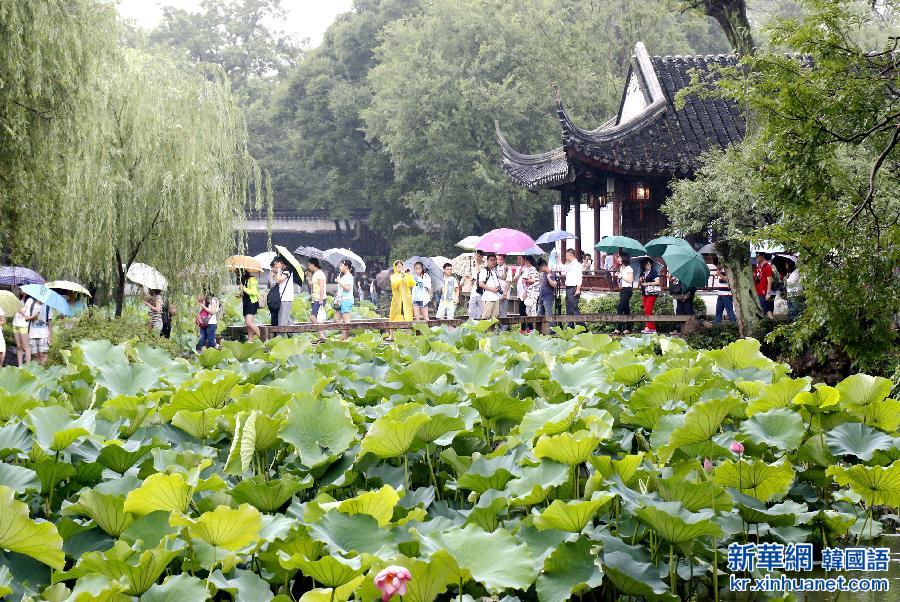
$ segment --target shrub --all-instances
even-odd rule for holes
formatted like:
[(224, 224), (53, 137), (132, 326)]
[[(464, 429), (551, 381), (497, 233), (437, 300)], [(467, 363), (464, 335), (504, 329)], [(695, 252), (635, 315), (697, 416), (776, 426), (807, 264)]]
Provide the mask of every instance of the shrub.
[[(619, 298), (617, 293), (607, 293), (582, 302), (581, 309), (582, 313), (594, 313), (615, 314)], [(658, 297), (654, 309), (654, 315), (674, 315), (674, 303), (672, 297), (666, 293)], [(643, 309), (641, 296), (636, 290), (631, 298), (629, 306), (632, 315), (643, 315)], [(592, 332), (611, 332), (617, 329), (622, 329), (622, 325), (614, 323), (593, 323), (589, 325)], [(693, 304), (696, 315), (701, 316), (706, 312), (705, 303), (699, 296), (695, 296)], [(670, 332), (674, 329), (674, 325), (661, 323), (656, 325), (659, 332)], [(639, 329), (643, 327), (641, 322), (636, 322), (630, 325), (629, 330)]]
[(712, 325), (705, 325), (690, 334), (685, 335), (684, 339), (692, 348), (701, 349), (716, 349), (727, 345), (741, 338), (739, 332), (737, 325), (732, 323), (721, 323)]
[(84, 340), (108, 340), (115, 345), (130, 340), (136, 340), (152, 346), (164, 349), (172, 355), (180, 355), (182, 350), (175, 340), (161, 337), (147, 328), (146, 322), (130, 317), (108, 318), (93, 312), (87, 312), (76, 319), (54, 320), (53, 339), (48, 358), (51, 364), (60, 364), (64, 362), (62, 352), (69, 350), (78, 342)]

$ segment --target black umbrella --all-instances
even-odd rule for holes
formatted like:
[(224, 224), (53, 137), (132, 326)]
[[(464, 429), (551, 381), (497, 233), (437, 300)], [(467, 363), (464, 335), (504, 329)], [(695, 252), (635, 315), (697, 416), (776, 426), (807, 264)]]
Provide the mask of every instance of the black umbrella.
[(323, 251), (319, 249), (314, 247), (302, 246), (298, 246), (294, 251), (295, 256), (303, 257), (309, 259), (313, 258), (319, 260), (324, 260), (324, 255)]

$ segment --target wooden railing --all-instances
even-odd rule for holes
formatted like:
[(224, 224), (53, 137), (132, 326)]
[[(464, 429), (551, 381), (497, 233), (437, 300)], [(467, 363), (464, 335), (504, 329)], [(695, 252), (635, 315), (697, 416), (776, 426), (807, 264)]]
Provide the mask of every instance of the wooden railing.
[[(684, 315), (652, 315), (582, 314), (576, 315), (532, 316), (513, 316), (496, 318), (495, 328), (502, 325), (519, 326), (523, 324), (532, 324), (542, 334), (550, 334), (551, 324), (615, 323), (619, 324), (636, 323), (651, 321), (655, 323), (674, 323), (691, 325), (696, 320), (696, 316)], [(392, 322), (385, 319), (352, 321), (349, 325), (332, 322), (321, 324), (304, 323), (287, 326), (260, 325), (260, 338), (264, 341), (278, 334), (311, 333), (320, 331), (345, 330), (353, 331), (366, 330), (389, 331), (411, 329), (418, 326), (436, 327), (440, 326), (453, 327), (466, 323), (467, 317), (448, 320), (412, 321)], [(225, 338), (240, 339), (246, 335), (246, 326), (230, 326), (225, 329)]]

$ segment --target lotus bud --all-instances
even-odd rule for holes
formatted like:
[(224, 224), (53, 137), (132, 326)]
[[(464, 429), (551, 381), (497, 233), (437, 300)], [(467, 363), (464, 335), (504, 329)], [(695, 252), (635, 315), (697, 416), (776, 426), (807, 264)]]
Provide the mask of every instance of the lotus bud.
[(392, 565), (386, 567), (377, 574), (374, 579), (374, 586), (382, 592), (382, 602), (387, 602), (396, 594), (402, 596), (406, 594), (406, 585), (411, 579), (411, 573), (404, 567), (396, 565)]
[(711, 460), (709, 458), (705, 458), (703, 462), (703, 469), (707, 472), (712, 472), (713, 468), (713, 464)]
[(734, 453), (738, 455), (743, 455), (744, 451), (744, 447), (739, 441), (733, 441), (729, 449)]

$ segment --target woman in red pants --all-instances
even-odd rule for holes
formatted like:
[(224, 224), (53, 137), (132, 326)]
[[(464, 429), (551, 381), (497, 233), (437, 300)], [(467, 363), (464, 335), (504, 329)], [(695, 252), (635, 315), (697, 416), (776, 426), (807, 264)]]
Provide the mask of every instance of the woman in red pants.
[[(641, 289), (644, 314), (649, 316), (653, 314), (653, 310), (657, 297), (661, 292), (659, 272), (655, 269), (652, 259), (647, 258), (642, 261), (639, 282)], [(656, 329), (653, 322), (647, 322), (645, 327), (642, 331), (643, 334), (656, 334)]]

